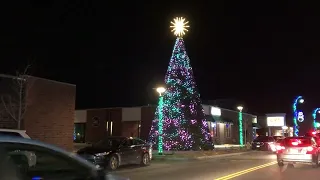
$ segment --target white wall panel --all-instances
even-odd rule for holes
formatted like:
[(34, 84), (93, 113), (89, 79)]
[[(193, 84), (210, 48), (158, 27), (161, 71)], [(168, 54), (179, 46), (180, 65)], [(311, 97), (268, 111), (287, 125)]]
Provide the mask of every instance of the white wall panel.
[(207, 115), (210, 115), (210, 106), (208, 105), (202, 105), (203, 109), (204, 109), (204, 113)]
[(87, 111), (85, 110), (76, 110), (75, 113), (75, 118), (74, 122), (77, 123), (86, 123), (87, 119)]
[(141, 119), (141, 108), (139, 107), (135, 107), (133, 108), (122, 108), (122, 121), (140, 121)]

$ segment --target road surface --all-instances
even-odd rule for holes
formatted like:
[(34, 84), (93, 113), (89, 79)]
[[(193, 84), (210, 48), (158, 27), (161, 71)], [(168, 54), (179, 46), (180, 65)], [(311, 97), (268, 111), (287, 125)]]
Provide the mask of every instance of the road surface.
[(250, 152), (250, 153), (239, 155), (207, 160), (182, 161), (176, 162), (171, 161), (153, 162), (149, 167), (130, 166), (121, 168), (114, 173), (131, 179), (129, 180), (226, 180), (230, 179), (237, 180), (281, 180), (294, 180), (307, 179), (308, 180), (319, 179), (320, 175), (320, 168), (313, 168), (308, 165), (304, 165), (300, 164), (293, 167), (287, 167), (287, 165), (281, 168), (275, 163), (276, 159), (275, 155), (264, 152)]

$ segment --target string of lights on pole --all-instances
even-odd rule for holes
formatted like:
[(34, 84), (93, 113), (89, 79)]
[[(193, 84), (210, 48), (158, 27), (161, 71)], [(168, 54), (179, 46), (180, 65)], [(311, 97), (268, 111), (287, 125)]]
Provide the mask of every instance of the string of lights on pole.
[(244, 145), (243, 136), (243, 121), (242, 112), (243, 108), (242, 106), (238, 106), (237, 109), (239, 110), (239, 114), (238, 118), (239, 122), (239, 143), (242, 147)]
[(315, 131), (318, 130), (316, 129), (320, 127), (320, 123), (316, 121), (317, 114), (320, 114), (320, 108), (316, 108), (316, 110), (315, 108), (312, 114), (313, 120), (313, 126)]
[(161, 155), (163, 154), (163, 94), (166, 90), (166, 89), (162, 87), (158, 87), (156, 90), (159, 94), (158, 111), (158, 134), (159, 132), (158, 141), (158, 154)]
[(293, 107), (293, 115), (294, 131), (294, 136), (299, 136), (299, 123), (298, 125), (299, 121), (301, 124), (304, 120), (304, 115), (302, 111), (298, 110), (297, 109), (297, 105), (299, 104), (303, 104), (304, 102), (304, 100), (302, 96), (298, 96), (294, 101), (293, 105), (292, 109)]

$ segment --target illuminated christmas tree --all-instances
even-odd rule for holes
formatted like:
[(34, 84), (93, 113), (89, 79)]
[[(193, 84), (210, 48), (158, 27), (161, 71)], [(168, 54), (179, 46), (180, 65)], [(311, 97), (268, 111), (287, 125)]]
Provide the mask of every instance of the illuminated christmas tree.
[[(185, 150), (198, 149), (209, 143), (210, 136), (203, 108), (201, 104), (200, 96), (197, 90), (189, 58), (187, 54), (182, 36), (184, 35), (187, 27), (187, 23), (184, 18), (176, 18), (172, 24), (174, 33), (177, 37), (167, 72), (165, 79), (166, 90), (160, 97), (159, 102), (152, 125), (150, 133), (150, 140), (152, 143), (165, 150)], [(159, 124), (159, 119), (164, 122)], [(161, 129), (162, 131), (162, 137), (161, 134)], [(161, 138), (159, 142), (159, 137)]]

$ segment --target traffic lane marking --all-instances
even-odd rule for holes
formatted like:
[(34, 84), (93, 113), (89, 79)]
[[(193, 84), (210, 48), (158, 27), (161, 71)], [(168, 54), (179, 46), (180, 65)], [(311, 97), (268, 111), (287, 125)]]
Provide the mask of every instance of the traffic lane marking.
[(258, 166), (254, 167), (241, 171), (227, 175), (216, 179), (214, 180), (228, 180), (242, 175), (245, 174), (258, 170), (263, 168), (277, 164), (277, 161), (273, 161), (275, 162), (272, 162)]

